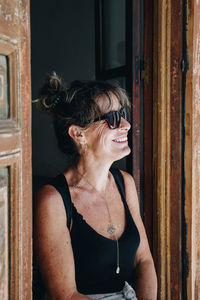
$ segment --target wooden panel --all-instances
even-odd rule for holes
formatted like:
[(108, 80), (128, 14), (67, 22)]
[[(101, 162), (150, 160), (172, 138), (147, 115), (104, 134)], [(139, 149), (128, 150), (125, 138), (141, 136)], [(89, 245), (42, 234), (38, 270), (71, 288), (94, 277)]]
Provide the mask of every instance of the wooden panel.
[(200, 29), (199, 25), (200, 13), (200, 5), (199, 1), (193, 1), (191, 0), (187, 2), (188, 18), (188, 29), (187, 33), (188, 53), (190, 65), (187, 79), (186, 102), (186, 136), (185, 159), (185, 211), (187, 226), (187, 252), (189, 260), (187, 283), (187, 293), (188, 299), (195, 300), (200, 298), (200, 240), (200, 217), (199, 219), (200, 211), (200, 132), (199, 128), (200, 124), (200, 88), (199, 84), (200, 80)]
[(5, 167), (9, 167), (9, 181), (7, 193), (8, 199), (8, 206), (7, 204), (8, 212), (7, 218), (8, 224), (7, 230), (8, 252), (8, 256), (9, 260), (7, 263), (7, 269), (6, 271), (8, 275), (8, 297), (3, 299), (7, 300), (8, 299), (17, 299), (15, 300), (21, 299), (19, 293), (20, 275), (19, 263), (21, 256), (20, 249), (21, 249), (20, 245), (22, 244), (21, 235), (19, 232), (20, 224), (20, 209), (19, 211), (20, 203), (20, 189), (19, 191), (20, 183), (19, 171), (20, 159), (20, 154), (14, 154), (16, 155), (11, 155), (0, 157), (0, 168)]
[(165, 1), (154, 1), (154, 59), (153, 57), (154, 65), (154, 87), (153, 96), (154, 100), (153, 113), (153, 138), (154, 142), (153, 157), (154, 192), (155, 213), (154, 218), (154, 259), (156, 266), (158, 281), (158, 299), (166, 300), (168, 292), (170, 292), (170, 288), (166, 285), (170, 281), (168, 268), (169, 264), (169, 220), (167, 217), (169, 213), (169, 179), (169, 151), (168, 147), (169, 143), (169, 118), (167, 100), (170, 88), (169, 84), (170, 80), (169, 76), (170, 72), (170, 66), (167, 59), (168, 58), (169, 46), (167, 37), (170, 36), (170, 31), (167, 25), (168, 21), (168, 16), (166, 8)]
[(0, 123), (0, 132), (9, 132), (14, 130), (15, 131), (19, 129), (19, 98), (18, 81), (17, 66), (19, 66), (18, 56), (18, 51), (17, 47), (10, 42), (6, 41), (0, 40), (0, 54), (6, 56), (8, 60), (8, 74), (4, 74), (8, 76), (8, 95), (10, 110), (10, 115), (8, 119), (6, 122), (1, 120)]
[(181, 250), (182, 216), (182, 128), (182, 91), (181, 89), (182, 75), (180, 67), (181, 63), (182, 47), (182, 10), (181, 1), (169, 1), (159, 0), (154, 2), (155, 14), (154, 29), (154, 130), (154, 199), (156, 203), (156, 212), (155, 219), (156, 227), (154, 233), (155, 242), (154, 247), (159, 285), (159, 299), (182, 299), (182, 254)]
[(12, 134), (12, 135), (8, 133), (1, 134), (0, 152), (0, 155), (7, 155), (12, 152), (18, 152), (20, 150), (21, 146), (21, 135), (19, 131), (18, 133)]
[(182, 299), (182, 253), (181, 249), (182, 243), (182, 205), (183, 201), (182, 196), (182, 73), (181, 69), (182, 51), (182, 1), (171, 1), (171, 35), (170, 42), (171, 46), (170, 53), (170, 59), (171, 63), (170, 68), (170, 212), (169, 221), (171, 233), (170, 236), (170, 277), (171, 299)]
[(29, 0), (24, 0), (22, 6), (23, 18), (21, 18), (21, 34), (22, 38), (20, 62), (20, 74), (19, 79), (20, 83), (21, 105), (21, 120), (22, 128), (21, 126), (22, 164), (22, 187), (23, 195), (22, 200), (21, 215), (22, 237), (23, 242), (22, 255), (23, 258), (21, 262), (22, 276), (22, 282), (20, 294), (23, 300), (28, 299), (26, 300), (32, 299), (32, 183), (31, 138), (31, 95), (30, 88), (31, 84), (30, 63), (30, 4)]
[(186, 127), (185, 136), (185, 155), (184, 159), (185, 169), (185, 214), (187, 226), (187, 254), (189, 259), (187, 279), (187, 293), (188, 299), (195, 300), (194, 295), (194, 278), (195, 276), (193, 272), (195, 261), (193, 254), (192, 247), (192, 215), (193, 205), (192, 197), (193, 195), (192, 190), (193, 188), (192, 184), (193, 182), (192, 177), (193, 145), (192, 141), (193, 113), (193, 77), (193, 73), (194, 65), (193, 58), (194, 54), (193, 45), (194, 31), (193, 33), (194, 21), (194, 5), (193, 1), (188, 1), (187, 5), (188, 17), (188, 26), (187, 37), (188, 51), (188, 55), (190, 66), (187, 76), (186, 89), (185, 115), (185, 129)]
[[(31, 107), (30, 84), (30, 11), (29, 0), (23, 0), (19, 1), (11, 0), (1, 1), (0, 10), (0, 53), (8, 56), (9, 69), (10, 119), (0, 121), (0, 159), (3, 165), (11, 165), (11, 197), (16, 200), (11, 202), (11, 211), (9, 218), (11, 225), (11, 232), (12, 240), (11, 244), (10, 269), (11, 274), (10, 283), (10, 300), (16, 299), (17, 300), (32, 299), (32, 213), (31, 158)], [(13, 163), (12, 158), (17, 155), (19, 156), (17, 161)], [(17, 187), (18, 189), (19, 196), (16, 196)]]
[(145, 0), (144, 3), (144, 70), (142, 75), (144, 82), (144, 197), (143, 201), (144, 215), (144, 222), (149, 242), (151, 249), (153, 248), (153, 1), (149, 0)]
[(21, 40), (20, 39), (20, 22), (23, 21), (24, 15), (22, 8), (24, 9), (23, 1), (7, 0), (5, 1), (1, 1), (0, 16), (0, 22), (1, 26), (0, 35), (4, 40), (6, 39), (13, 40), (14, 43), (16, 43)]
[(9, 232), (8, 234), (9, 228), (8, 220), (9, 192), (9, 170), (7, 167), (3, 167), (5, 168), (0, 167), (0, 191), (1, 195), (0, 202), (0, 299), (8, 299), (9, 291), (9, 282), (8, 278), (9, 262)]
[[(132, 83), (132, 95), (131, 93), (132, 99), (131, 98), (132, 106), (132, 138), (131, 136), (132, 144), (132, 171), (136, 185), (137, 190), (139, 199), (140, 199), (140, 179), (141, 172), (140, 168), (141, 154), (141, 147), (140, 142), (141, 134), (140, 125), (141, 127), (140, 120), (140, 91), (141, 87), (140, 82), (140, 64), (141, 62), (140, 51), (140, 3), (139, 1), (132, 1), (132, 10), (134, 13), (134, 17), (132, 14), (132, 71), (133, 80)], [(138, 75), (138, 80), (137, 78)]]

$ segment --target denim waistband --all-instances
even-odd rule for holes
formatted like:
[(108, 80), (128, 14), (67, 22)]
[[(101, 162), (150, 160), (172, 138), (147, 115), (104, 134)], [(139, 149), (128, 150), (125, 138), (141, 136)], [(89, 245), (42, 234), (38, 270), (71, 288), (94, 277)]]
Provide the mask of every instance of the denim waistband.
[(93, 300), (137, 300), (136, 294), (133, 288), (126, 282), (125, 283), (124, 288), (119, 292), (110, 293), (100, 294), (86, 295)]

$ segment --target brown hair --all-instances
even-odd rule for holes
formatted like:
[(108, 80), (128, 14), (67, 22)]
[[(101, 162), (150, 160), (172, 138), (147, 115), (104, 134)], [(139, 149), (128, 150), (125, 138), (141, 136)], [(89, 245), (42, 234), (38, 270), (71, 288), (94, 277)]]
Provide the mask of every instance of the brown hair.
[(67, 88), (62, 82), (60, 78), (54, 73), (53, 73), (47, 77), (39, 92), (38, 101), (38, 107), (43, 111), (47, 112), (53, 116), (55, 130), (58, 142), (58, 145), (62, 152), (72, 156), (72, 163), (77, 163), (80, 157), (79, 149), (73, 139), (69, 136), (68, 131), (69, 127), (73, 124), (81, 127), (86, 128), (96, 119), (102, 115), (101, 111), (96, 100), (100, 97), (106, 97), (110, 106), (112, 102), (110, 96), (111, 93), (115, 95), (122, 107), (131, 107), (126, 93), (123, 89), (116, 85), (101, 81), (73, 81)]

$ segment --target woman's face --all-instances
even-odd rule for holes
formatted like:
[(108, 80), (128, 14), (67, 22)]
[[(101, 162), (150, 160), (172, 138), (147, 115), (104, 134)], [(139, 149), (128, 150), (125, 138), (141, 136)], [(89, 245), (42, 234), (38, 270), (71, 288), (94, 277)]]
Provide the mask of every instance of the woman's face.
[[(128, 145), (128, 132), (130, 128), (130, 124), (128, 121), (121, 117), (121, 121), (119, 127), (115, 129), (110, 129), (108, 125), (106, 120), (97, 121), (93, 123), (90, 127), (85, 133), (87, 141), (88, 151), (93, 153), (95, 157), (113, 162), (122, 158), (130, 153), (130, 149)], [(108, 99), (103, 97), (99, 98), (97, 102), (101, 109), (102, 115), (111, 111), (117, 111), (121, 109), (121, 106), (118, 100), (114, 94), (109, 95), (113, 104), (109, 105)]]

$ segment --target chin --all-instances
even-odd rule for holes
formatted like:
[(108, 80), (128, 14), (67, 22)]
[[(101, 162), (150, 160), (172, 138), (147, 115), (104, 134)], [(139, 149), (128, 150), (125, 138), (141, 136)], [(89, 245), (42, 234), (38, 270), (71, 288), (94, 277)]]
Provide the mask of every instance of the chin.
[(116, 153), (116, 159), (114, 160), (119, 160), (129, 155), (131, 151), (131, 150), (128, 145), (125, 149), (120, 149), (122, 150), (117, 152), (119, 153)]

